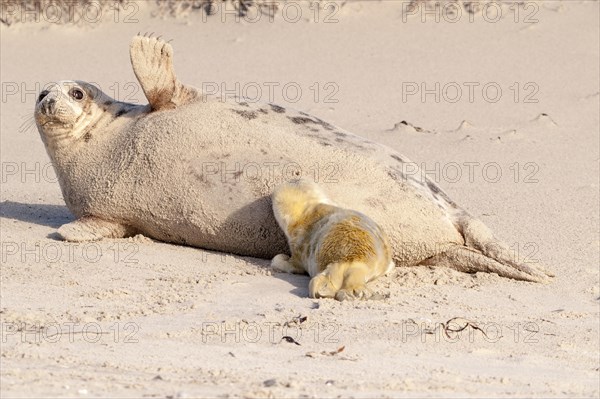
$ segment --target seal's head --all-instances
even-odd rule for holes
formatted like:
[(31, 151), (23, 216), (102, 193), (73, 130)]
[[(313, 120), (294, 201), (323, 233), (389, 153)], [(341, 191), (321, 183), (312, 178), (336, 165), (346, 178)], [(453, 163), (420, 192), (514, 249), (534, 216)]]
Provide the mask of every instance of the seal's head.
[(290, 230), (297, 228), (307, 219), (307, 213), (314, 213), (314, 207), (321, 204), (328, 205), (334, 205), (332, 203), (317, 184), (307, 179), (301, 179), (283, 183), (276, 187), (272, 196), (272, 204), (275, 217), (279, 225), (289, 239), (291, 234)]
[(35, 107), (35, 120), (43, 140), (47, 147), (59, 147), (66, 144), (70, 144), (84, 136), (106, 111), (108, 106), (115, 101), (96, 87), (88, 83), (79, 81), (62, 81), (53, 84), (39, 94)]

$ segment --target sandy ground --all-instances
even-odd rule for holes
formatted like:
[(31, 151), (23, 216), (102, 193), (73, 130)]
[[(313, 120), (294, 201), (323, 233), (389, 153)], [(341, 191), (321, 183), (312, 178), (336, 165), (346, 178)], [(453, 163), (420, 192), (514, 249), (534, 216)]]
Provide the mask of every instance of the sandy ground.
[[(200, 14), (184, 17), (153, 17), (144, 2), (104, 23), (85, 26), (53, 26), (46, 23), (1, 26), (1, 253), (1, 397), (525, 397), (599, 397), (599, 3), (594, 1), (526, 3), (518, 15), (505, 5), (501, 20), (463, 13), (456, 24), (421, 12), (404, 19), (399, 1), (353, 3), (315, 15), (305, 6), (301, 20), (292, 24), (293, 14), (251, 23), (221, 13), (204, 21)], [(253, 97), (262, 88), (261, 98), (303, 110), (397, 149), (427, 169), (451, 197), (485, 222), (524, 259), (539, 258), (558, 276), (548, 285), (518, 282), (487, 274), (468, 275), (440, 268), (401, 268), (376, 284), (389, 298), (381, 301), (345, 303), (307, 298), (308, 277), (271, 273), (268, 260), (239, 257), (156, 242), (143, 237), (77, 245), (57, 241), (55, 228), (74, 219), (64, 204), (37, 129), (31, 123), (33, 104), (43, 83), (63, 79), (94, 81), (107, 93), (125, 101), (144, 101), (128, 62), (128, 41), (139, 32), (156, 32), (173, 39), (176, 67), (181, 80), (210, 91), (217, 87)], [(467, 326), (462, 332), (444, 331), (443, 323), (455, 317), (463, 318), (447, 325), (451, 329)], [(296, 87), (303, 89), (296, 102)]]

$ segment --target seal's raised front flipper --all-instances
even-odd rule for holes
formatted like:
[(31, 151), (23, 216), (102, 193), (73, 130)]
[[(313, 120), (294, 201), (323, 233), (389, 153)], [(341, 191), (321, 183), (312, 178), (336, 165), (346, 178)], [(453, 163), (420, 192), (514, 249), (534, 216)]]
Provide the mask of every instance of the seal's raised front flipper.
[(131, 62), (135, 74), (146, 96), (153, 111), (175, 108), (193, 101), (199, 97), (198, 91), (192, 87), (184, 86), (175, 76), (173, 65), (173, 51), (171, 45), (159, 38), (138, 35), (131, 40), (130, 49)]
[(92, 216), (86, 216), (70, 223), (61, 226), (58, 230), (59, 235), (65, 240), (75, 242), (96, 241), (105, 238), (121, 238), (134, 235), (137, 232), (132, 227), (117, 223), (108, 221)]

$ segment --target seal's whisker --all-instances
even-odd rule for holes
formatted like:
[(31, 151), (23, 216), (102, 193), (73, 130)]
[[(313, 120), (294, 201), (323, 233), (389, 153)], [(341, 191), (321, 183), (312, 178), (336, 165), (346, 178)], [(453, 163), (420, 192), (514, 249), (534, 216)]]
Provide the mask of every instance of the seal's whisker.
[(20, 126), (19, 127), (18, 131), (19, 133), (23, 133), (27, 132), (34, 127), (35, 123), (35, 119), (33, 115), (25, 115), (21, 118), (24, 119)]

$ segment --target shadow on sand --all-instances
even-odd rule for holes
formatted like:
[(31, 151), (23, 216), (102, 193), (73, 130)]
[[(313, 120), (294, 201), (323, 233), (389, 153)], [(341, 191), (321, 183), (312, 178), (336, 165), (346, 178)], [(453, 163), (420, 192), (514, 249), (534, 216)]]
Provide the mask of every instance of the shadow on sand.
[[(5, 201), (0, 204), (0, 217), (9, 220), (15, 220), (39, 225), (49, 227), (56, 229), (62, 225), (76, 219), (71, 213), (66, 206), (62, 205), (32, 204), (9, 201)], [(300, 297), (308, 297), (308, 289), (309, 277), (306, 275), (302, 275), (283, 273), (273, 273), (273, 278), (277, 278), (287, 282), (294, 287), (289, 292)], [(270, 262), (260, 259), (248, 257), (240, 257), (260, 268), (269, 268)], [(60, 239), (56, 233), (52, 233), (46, 238), (56, 239)]]
[(0, 202), (0, 217), (54, 228), (57, 228), (66, 223), (72, 222), (75, 218), (71, 213), (66, 206), (62, 205), (32, 204), (9, 201)]
[(308, 287), (310, 279), (308, 275), (303, 275), (284, 273), (273, 273), (272, 277), (280, 279), (285, 281), (289, 283), (295, 287), (288, 292), (302, 298), (308, 298)]

